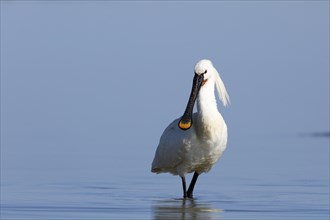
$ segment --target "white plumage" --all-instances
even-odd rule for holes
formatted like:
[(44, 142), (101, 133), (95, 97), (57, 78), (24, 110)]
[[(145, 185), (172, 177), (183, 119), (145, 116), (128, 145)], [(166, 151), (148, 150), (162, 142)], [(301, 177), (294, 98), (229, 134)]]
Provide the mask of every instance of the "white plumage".
[[(180, 176), (182, 180), (184, 198), (187, 197), (192, 198), (193, 189), (198, 175), (204, 172), (208, 172), (221, 156), (226, 148), (227, 142), (227, 127), (223, 118), (217, 109), (216, 98), (214, 92), (214, 88), (216, 87), (221, 100), (224, 106), (227, 106), (229, 99), (226, 89), (217, 71), (210, 60), (200, 60), (195, 66), (195, 75), (192, 90), (185, 113), (182, 117), (175, 120), (166, 128), (162, 135), (152, 163), (152, 172), (158, 173), (167, 172)], [(185, 180), (186, 173), (195, 172), (194, 176), (187, 192)], [(192, 114), (194, 103), (197, 96), (197, 112)]]

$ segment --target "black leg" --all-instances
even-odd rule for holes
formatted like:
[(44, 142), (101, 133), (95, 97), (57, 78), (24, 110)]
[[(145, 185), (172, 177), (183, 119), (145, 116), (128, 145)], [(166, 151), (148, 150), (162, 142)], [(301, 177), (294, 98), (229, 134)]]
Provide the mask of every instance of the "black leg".
[(183, 190), (183, 198), (186, 198), (187, 197), (186, 186), (185, 176), (182, 177), (181, 175)]
[(189, 198), (193, 198), (193, 192), (195, 184), (199, 175), (197, 172), (195, 172), (192, 179), (189, 187), (187, 193), (187, 197)]

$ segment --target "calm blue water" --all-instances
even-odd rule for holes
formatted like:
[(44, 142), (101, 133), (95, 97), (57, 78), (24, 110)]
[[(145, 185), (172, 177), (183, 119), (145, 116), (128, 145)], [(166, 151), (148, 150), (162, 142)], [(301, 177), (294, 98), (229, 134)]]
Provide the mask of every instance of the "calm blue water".
[[(245, 148), (228, 149), (222, 160), (210, 173), (201, 175), (197, 183), (194, 200), (181, 200), (181, 183), (179, 178), (167, 174), (157, 175), (150, 173), (147, 165), (152, 158), (141, 157), (137, 156), (137, 161), (126, 161), (127, 166), (121, 168), (112, 166), (95, 169), (77, 169), (73, 172), (64, 170), (43, 170), (42, 168), (34, 170), (2, 170), (1, 201), (1, 219), (315, 219), (329, 219), (329, 137), (296, 136), (298, 137), (285, 137), (280, 140), (270, 137)], [(120, 164), (119, 159), (108, 163), (113, 164)], [(268, 146), (262, 146), (263, 141), (268, 141)], [(141, 158), (148, 162), (140, 161), (141, 168), (137, 163)]]

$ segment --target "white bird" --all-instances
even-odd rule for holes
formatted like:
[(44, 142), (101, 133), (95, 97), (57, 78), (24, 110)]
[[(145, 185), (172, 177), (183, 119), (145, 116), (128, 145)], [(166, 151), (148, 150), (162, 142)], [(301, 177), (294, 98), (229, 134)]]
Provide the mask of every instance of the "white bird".
[[(162, 135), (152, 163), (152, 172), (159, 173), (168, 172), (174, 175), (178, 175), (182, 178), (183, 193), (183, 197), (193, 198), (193, 190), (198, 177), (201, 173), (209, 171), (222, 155), (227, 146), (227, 126), (222, 116), (218, 111), (214, 91), (215, 86), (216, 86), (220, 99), (225, 107), (230, 103), (228, 94), (218, 72), (215, 68), (210, 60), (199, 60), (195, 66), (195, 73), (191, 92), (189, 100), (183, 116), (173, 121), (165, 130)], [(185, 178), (186, 174), (194, 172), (193, 177), (187, 192)], [(197, 98), (197, 112), (192, 114), (196, 96)]]

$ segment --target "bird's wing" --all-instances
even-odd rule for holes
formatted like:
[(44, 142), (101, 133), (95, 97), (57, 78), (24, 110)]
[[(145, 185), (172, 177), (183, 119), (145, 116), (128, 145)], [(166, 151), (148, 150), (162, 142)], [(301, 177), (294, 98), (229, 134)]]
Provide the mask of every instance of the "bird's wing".
[(185, 153), (189, 147), (189, 144), (187, 140), (192, 140), (188, 137), (191, 135), (191, 129), (185, 131), (181, 130), (178, 126), (179, 119), (176, 119), (166, 128), (161, 137), (152, 165), (152, 171), (157, 173), (162, 172), (170, 172), (175, 174), (175, 169), (184, 159)]

